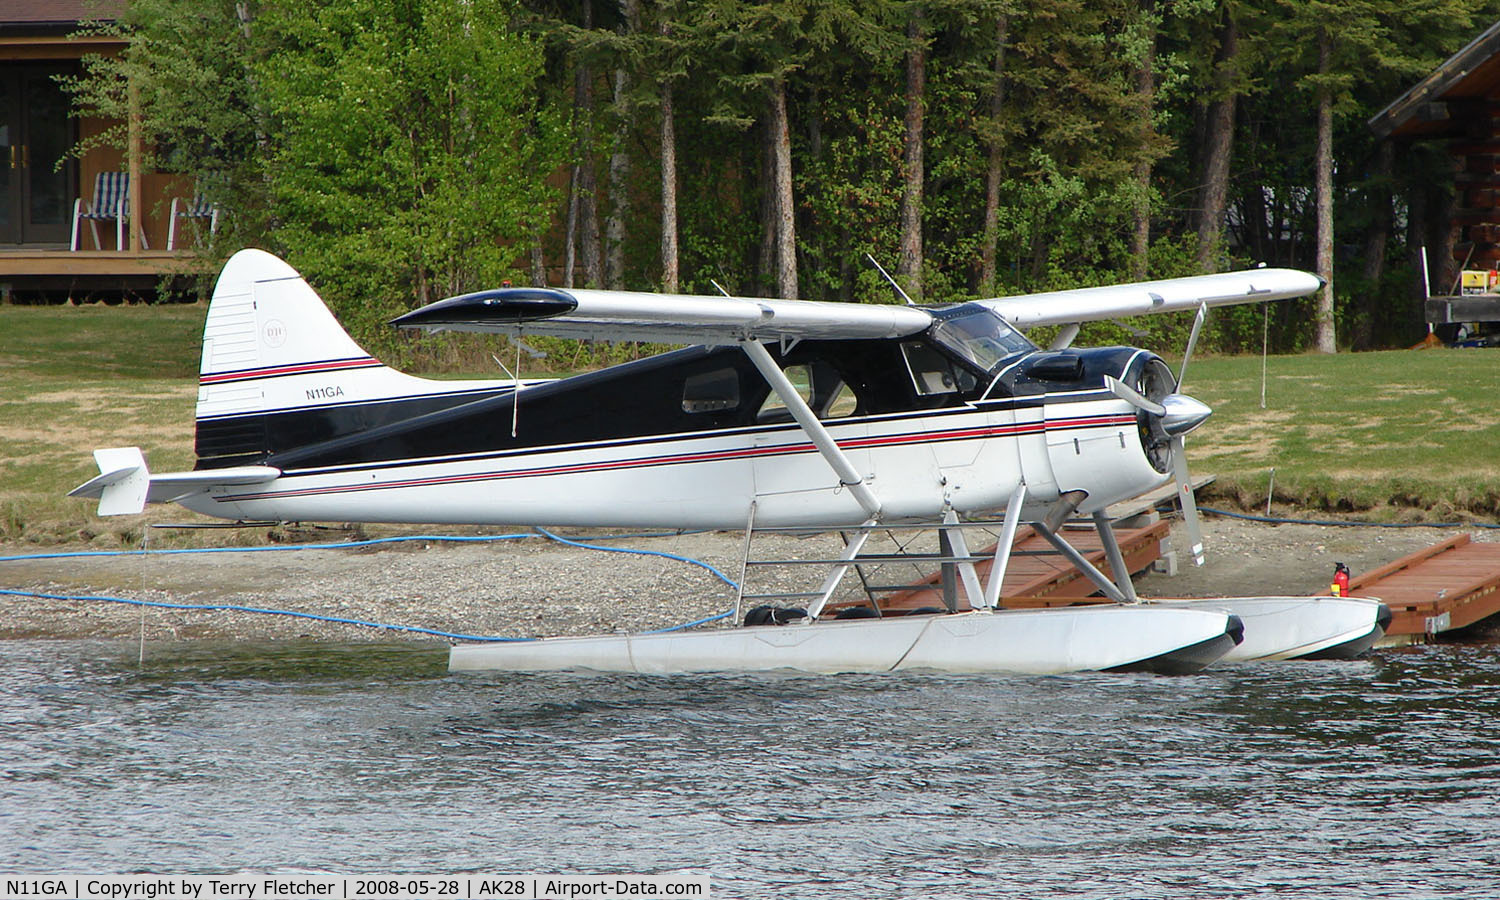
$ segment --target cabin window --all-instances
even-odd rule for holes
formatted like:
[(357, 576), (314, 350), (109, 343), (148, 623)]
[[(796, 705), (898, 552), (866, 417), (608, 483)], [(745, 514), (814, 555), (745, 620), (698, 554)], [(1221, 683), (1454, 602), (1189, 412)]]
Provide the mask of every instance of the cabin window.
[[(813, 394), (813, 375), (811, 367), (801, 364), (786, 366), (782, 371), (805, 402), (811, 405)], [(792, 421), (792, 415), (776, 391), (772, 390), (767, 396), (757, 414), (756, 421), (760, 423)]]
[(959, 369), (946, 357), (935, 348), (923, 343), (907, 343), (902, 345), (903, 355), (917, 393), (921, 396), (941, 395), (971, 390), (977, 381), (971, 372)]
[(1034, 344), (993, 312), (981, 306), (972, 305), (973, 312), (945, 319), (933, 327), (932, 336), (939, 344), (975, 364), (986, 372), (993, 370), (1002, 360), (1015, 354), (1037, 349)]
[[(797, 364), (784, 367), (783, 372), (809, 407), (819, 419), (845, 418), (854, 415), (859, 402), (853, 391), (831, 366), (818, 360), (811, 364)], [(761, 424), (792, 421), (792, 414), (774, 390), (768, 394), (757, 415), (756, 421)]]
[(858, 400), (850, 386), (840, 379), (835, 390), (820, 414), (820, 418), (828, 419), (843, 418), (854, 415), (858, 406)]
[(704, 413), (730, 411), (740, 407), (740, 381), (738, 372), (733, 368), (724, 368), (690, 376), (685, 380), (682, 402), (683, 411), (689, 413)]

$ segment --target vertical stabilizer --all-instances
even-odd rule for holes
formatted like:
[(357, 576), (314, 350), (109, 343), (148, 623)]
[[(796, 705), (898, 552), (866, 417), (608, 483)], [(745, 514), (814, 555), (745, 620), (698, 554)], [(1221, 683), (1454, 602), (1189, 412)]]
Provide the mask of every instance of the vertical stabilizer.
[(405, 415), (453, 404), (477, 393), (512, 388), (510, 383), (433, 381), (403, 374), (381, 364), (349, 336), (320, 298), (294, 268), (270, 253), (248, 248), (232, 256), (220, 274), (206, 319), (196, 412), (198, 469), (258, 464), (277, 452), (359, 431)]
[(291, 408), (339, 398), (366, 399), (406, 390), (411, 386), (391, 382), (414, 380), (386, 368), (356, 344), (298, 272), (279, 258), (260, 250), (248, 249), (235, 254), (225, 266), (216, 285), (205, 327), (197, 416), (201, 419), (229, 414)]

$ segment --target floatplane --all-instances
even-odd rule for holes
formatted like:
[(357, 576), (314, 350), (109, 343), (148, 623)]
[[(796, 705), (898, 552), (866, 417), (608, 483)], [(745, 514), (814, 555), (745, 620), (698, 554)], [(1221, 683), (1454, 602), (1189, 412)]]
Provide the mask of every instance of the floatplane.
[[(1367, 648), (1381, 635), (1383, 606), (1351, 598), (1241, 598), (1164, 602), (1137, 599), (1105, 509), (1175, 481), (1195, 562), (1203, 563), (1202, 542), (1183, 441), (1210, 416), (1210, 408), (1182, 392), (1182, 379), (1208, 308), (1301, 297), (1319, 287), (1315, 275), (1274, 268), (930, 306), (866, 304), (505, 286), (431, 303), (393, 320), (401, 328), (527, 335), (691, 345), (642, 360), (555, 381), (433, 381), (391, 370), (358, 346), (296, 270), (272, 254), (250, 248), (231, 257), (218, 279), (204, 328), (193, 472), (151, 473), (138, 447), (96, 450), (100, 474), (71, 493), (99, 499), (100, 515), (137, 513), (149, 502), (173, 502), (213, 517), (259, 520), (746, 530), (842, 531), (846, 547), (801, 607), (758, 607), (733, 627), (454, 646), (449, 663), (456, 669), (682, 672), (790, 669), (816, 672), (928, 670), (1045, 673), (1085, 670), (1193, 671), (1222, 658), (1351, 654)], [(825, 607), (874, 530), (916, 523), (938, 530), (966, 602), (920, 615), (824, 616)], [(1027, 522), (1089, 577), (1112, 603), (1044, 610), (1003, 608), (1001, 588), (1016, 528)], [(1197, 309), (1180, 372), (1143, 348), (1071, 346), (1082, 322)], [(1092, 517), (1116, 577), (1107, 577), (1057, 534), (1066, 519)], [(978, 520), (1001, 531), (987, 581), (981, 584), (963, 529)], [(1062, 328), (1047, 348), (1036, 346), (1022, 331), (1046, 324)]]

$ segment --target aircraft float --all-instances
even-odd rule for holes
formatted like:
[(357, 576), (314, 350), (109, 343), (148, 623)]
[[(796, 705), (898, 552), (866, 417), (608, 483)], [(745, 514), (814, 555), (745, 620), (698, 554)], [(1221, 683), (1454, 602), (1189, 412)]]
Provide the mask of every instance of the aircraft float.
[[(1220, 598), (1198, 601), (1140, 601), (1126, 575), (1112, 581), (1057, 535), (1065, 519), (1089, 515), (1096, 524), (1114, 573), (1126, 572), (1105, 508), (1175, 480), (1196, 563), (1204, 552), (1183, 441), (1211, 415), (1208, 407), (1182, 392), (1183, 376), (1208, 308), (1302, 297), (1321, 285), (1310, 273), (1274, 268), (928, 306), (866, 304), (508, 286), (441, 300), (394, 319), (396, 327), (527, 335), (691, 345), (652, 357), (556, 381), (435, 381), (385, 367), (356, 344), (296, 270), (270, 253), (248, 248), (227, 261), (212, 296), (203, 339), (193, 472), (151, 473), (138, 447), (95, 451), (101, 474), (70, 493), (99, 499), (100, 515), (139, 513), (146, 502), (170, 502), (225, 519), (745, 530), (786, 528), (845, 532), (846, 548), (804, 607), (758, 610), (737, 627), (455, 646), (451, 668), (681, 672), (789, 669), (818, 672), (926, 670), (1045, 673), (1084, 670), (1194, 671), (1221, 658), (1352, 655), (1374, 644), (1390, 614), (1379, 602), (1349, 598)], [(822, 612), (874, 529), (916, 524), (940, 530), (966, 600), (934, 614), (840, 618)], [(1113, 603), (1043, 610), (1004, 609), (1000, 591), (1016, 527), (1028, 522), (1091, 579)], [(1198, 313), (1179, 373), (1151, 352), (1133, 347), (1072, 348), (1081, 322), (1196, 309)], [(988, 579), (981, 584), (963, 529), (977, 520), (1001, 529)], [(1048, 348), (1037, 347), (1022, 331), (1041, 325), (1063, 326)]]

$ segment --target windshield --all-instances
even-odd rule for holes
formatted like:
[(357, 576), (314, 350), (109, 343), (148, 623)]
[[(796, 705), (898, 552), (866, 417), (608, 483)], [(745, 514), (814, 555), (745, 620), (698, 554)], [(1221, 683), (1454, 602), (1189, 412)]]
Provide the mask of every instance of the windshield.
[(1004, 359), (1017, 353), (1035, 350), (1036, 346), (993, 312), (981, 306), (973, 305), (961, 314), (943, 320), (932, 328), (932, 336), (940, 344), (988, 372)]

